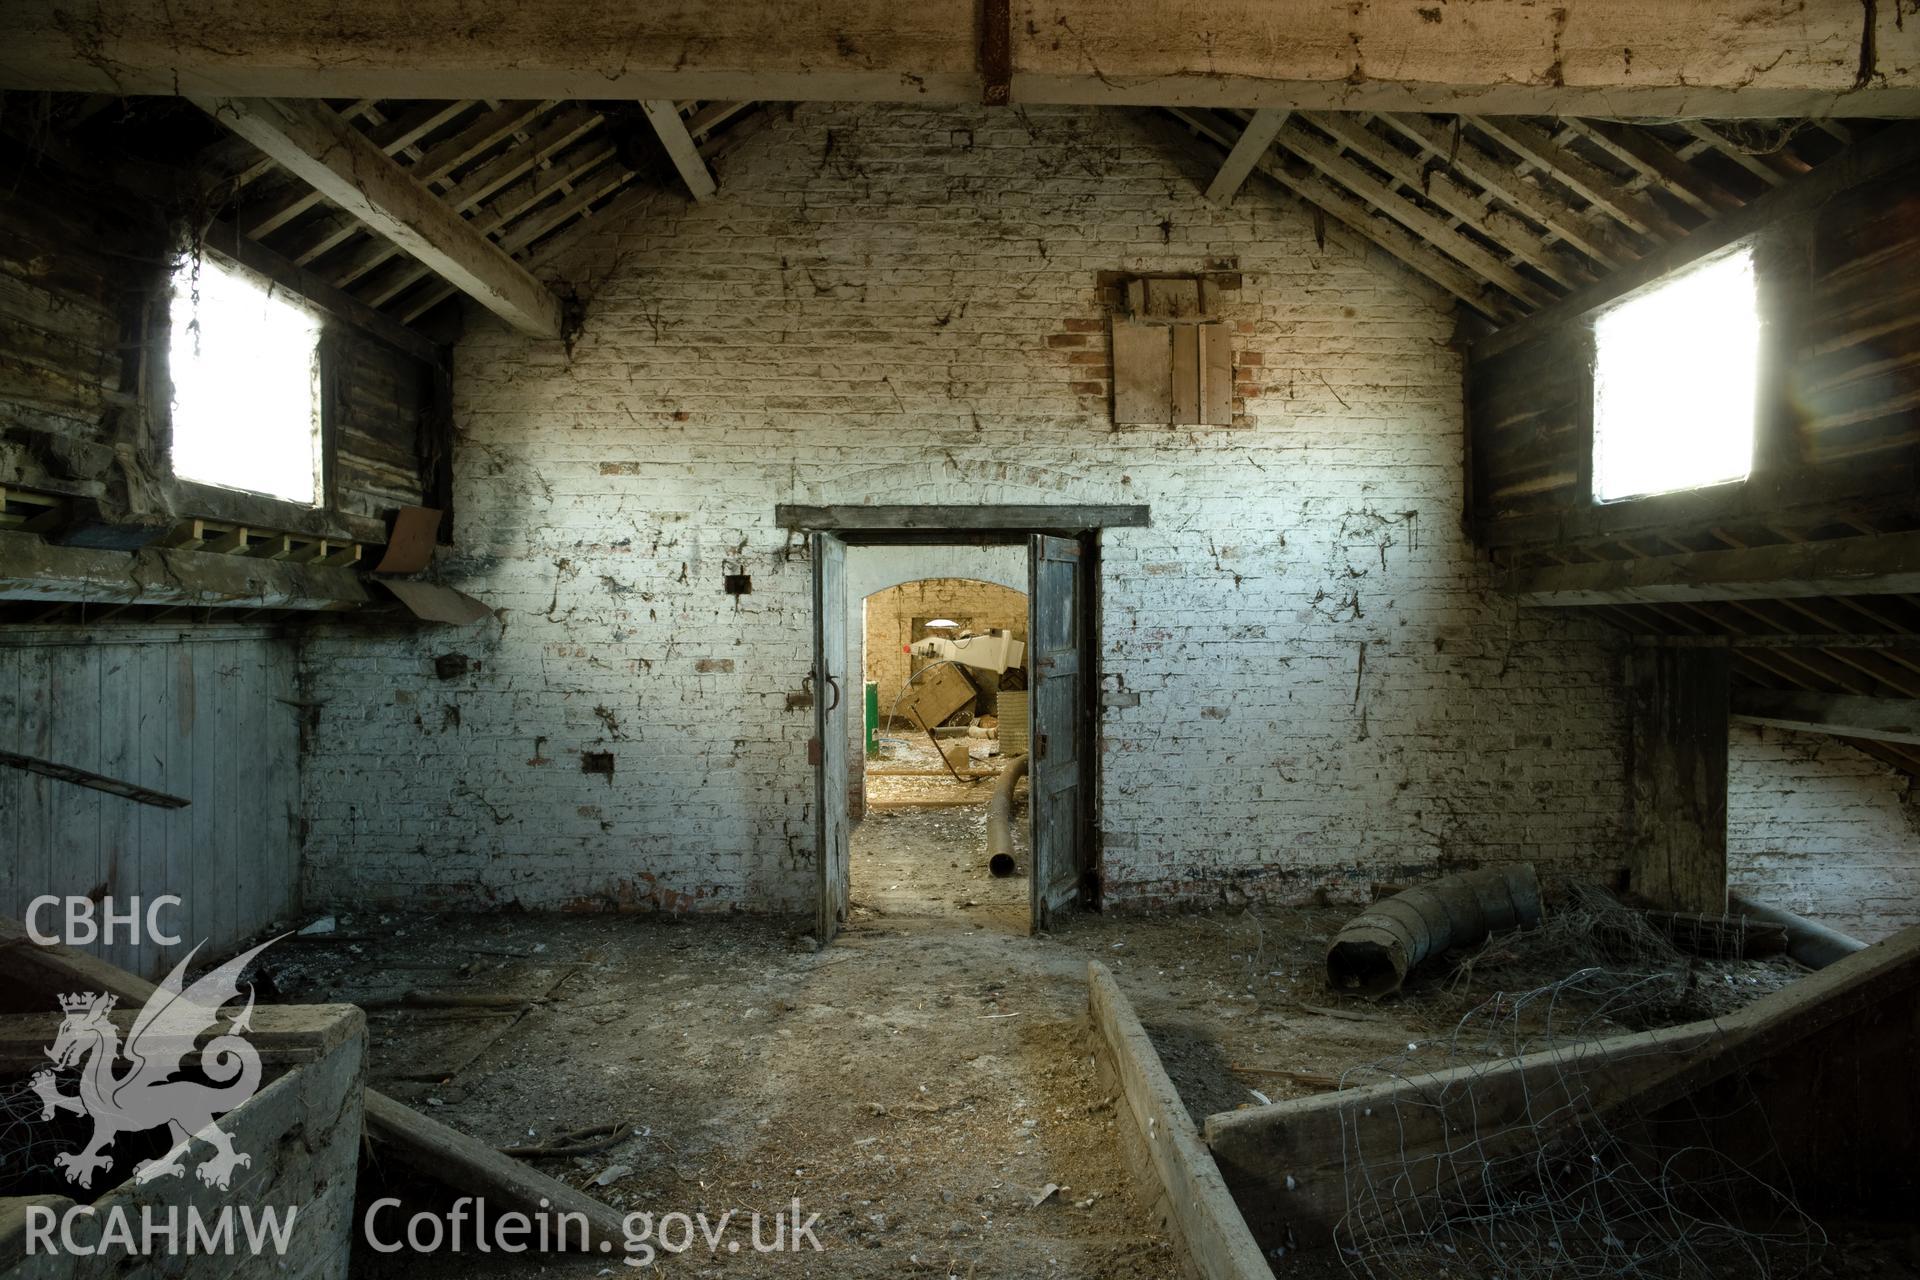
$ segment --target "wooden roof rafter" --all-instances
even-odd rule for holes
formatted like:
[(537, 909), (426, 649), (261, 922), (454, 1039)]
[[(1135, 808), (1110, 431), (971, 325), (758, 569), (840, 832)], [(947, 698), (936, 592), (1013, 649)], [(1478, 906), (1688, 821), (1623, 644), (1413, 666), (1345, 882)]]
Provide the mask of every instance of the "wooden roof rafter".
[[(1767, 121), (1724, 124), (1579, 118), (1557, 119), (1299, 111), (1279, 122), (1268, 112), (1272, 141), (1261, 156), (1247, 155), (1252, 114), (1234, 111), (1160, 108), (1229, 154), (1212, 184), (1216, 187), (1244, 169), (1265, 173), (1500, 325), (1531, 313), (1683, 238), (1709, 222), (1738, 210), (1790, 173), (1806, 171), (1853, 139), (1857, 128), (1836, 123), (1830, 128)], [(1773, 136), (1764, 148), (1742, 144), (1756, 129)], [(1339, 195), (1323, 202), (1302, 194), (1308, 185)], [(1797, 142), (1819, 140), (1807, 157), (1794, 150)]]
[[(703, 174), (710, 159), (753, 130), (760, 103), (691, 101), (666, 104), (699, 165), (663, 142), (664, 162), (650, 167), (638, 131), (673, 132), (673, 125), (628, 104), (554, 100), (418, 102), (361, 100), (329, 107), (371, 143), (410, 181), (418, 184), (509, 258), (523, 262), (634, 191), (654, 193), (679, 181), (674, 170)], [(267, 250), (404, 323), (412, 323), (456, 293), (427, 266), (307, 183), (290, 175), (279, 183), (262, 180), (282, 165), (266, 160), (247, 165), (224, 144), (221, 162), (235, 173), (236, 215), (244, 234)]]

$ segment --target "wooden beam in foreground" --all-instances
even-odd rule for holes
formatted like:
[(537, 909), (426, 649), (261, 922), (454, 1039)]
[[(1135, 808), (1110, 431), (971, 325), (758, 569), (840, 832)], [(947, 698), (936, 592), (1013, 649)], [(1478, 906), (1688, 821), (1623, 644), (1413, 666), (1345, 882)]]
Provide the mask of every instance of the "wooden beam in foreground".
[(1122, 1135), (1151, 1214), (1162, 1215), (1185, 1250), (1193, 1272), (1205, 1280), (1268, 1280), (1273, 1274), (1190, 1116), (1136, 1015), (1105, 966), (1096, 961), (1088, 965), (1089, 1001), (1096, 1055), (1117, 1080), (1126, 1110)]
[(640, 105), (694, 201), (701, 202), (710, 199), (717, 191), (717, 185), (674, 101), (661, 99), (644, 101)]
[(1792, 730), (1895, 743), (1920, 744), (1920, 700), (1750, 688), (1733, 691), (1730, 712), (1736, 721)]
[(1263, 108), (1256, 111), (1234, 144), (1204, 194), (1206, 199), (1223, 207), (1229, 206), (1290, 116), (1288, 110), (1277, 108)]
[(557, 297), (431, 191), (414, 180), (351, 123), (319, 102), (211, 97), (197, 103), (212, 116), (305, 181), (337, 205), (521, 331), (538, 337), (557, 338), (562, 334), (562, 308)]
[[(1858, 1165), (1851, 1183), (1880, 1179), (1895, 1199), (1908, 1194), (1916, 1176), (1903, 1154), (1910, 1131), (1912, 1072), (1905, 1056), (1920, 1033), (1911, 1015), (1920, 983), (1920, 926), (1862, 950), (1722, 1018), (1556, 1047), (1536, 1053), (1438, 1071), (1207, 1117), (1205, 1140), (1262, 1246), (1330, 1247), (1337, 1224), (1365, 1199), (1349, 1204), (1349, 1186), (1372, 1176), (1385, 1210), (1403, 1209), (1410, 1220), (1475, 1192), (1489, 1162), (1541, 1148), (1571, 1110), (1613, 1128), (1658, 1115), (1679, 1102), (1747, 1072), (1763, 1106), (1776, 1102), (1782, 1124), (1815, 1093), (1830, 1092), (1832, 1106), (1822, 1105), (1825, 1136), (1809, 1129), (1801, 1151), (1782, 1129), (1780, 1157), (1829, 1169)], [(1809, 1052), (1833, 1065), (1819, 1083), (1781, 1065)], [(1752, 1137), (1738, 1112), (1713, 1138), (1730, 1146)], [(1795, 1187), (1807, 1195), (1814, 1170), (1794, 1162)], [(1440, 1155), (1470, 1143), (1474, 1158), (1453, 1161)]]
[(1197, 21), (1193, 7), (1156, 0), (1034, 0), (1011, 16), (1004, 55), (982, 50), (979, 0), (925, 0), (912, 6), (849, 0), (763, 6), (716, 0), (638, 6), (621, 0), (427, 0), (260, 6), (240, 0), (91, 0), (79, 18), (69, 0), (9, 0), (0, 87), (118, 94), (238, 95), (274, 98), (803, 100), (978, 103), (1002, 84), (1011, 103), (1072, 103), (1658, 118), (1920, 115), (1920, 28), (1904, 23), (1900, 5), (1817, 0), (1776, 24), (1733, 4), (1679, 6), (1615, 0), (1551, 7), (1524, 0), (1488, 0), (1420, 22), (1407, 6), (1327, 0), (1216, 0)]
[(1761, 547), (1685, 553), (1661, 557), (1553, 566), (1508, 572), (1502, 589), (1525, 606), (1558, 607), (1920, 593), (1920, 532), (1900, 532)]

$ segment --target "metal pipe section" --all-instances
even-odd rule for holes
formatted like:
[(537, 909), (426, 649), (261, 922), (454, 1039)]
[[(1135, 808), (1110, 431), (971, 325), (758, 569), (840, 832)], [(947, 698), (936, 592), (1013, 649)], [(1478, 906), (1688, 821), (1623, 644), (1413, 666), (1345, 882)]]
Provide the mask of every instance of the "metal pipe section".
[(1327, 956), (1329, 983), (1337, 991), (1377, 998), (1398, 990), (1409, 972), (1427, 958), (1483, 940), (1493, 932), (1540, 924), (1543, 914), (1539, 884), (1531, 863), (1453, 874), (1410, 889), (1371, 906), (1348, 923), (1334, 938)]
[(1787, 954), (1793, 960), (1811, 969), (1820, 969), (1867, 947), (1867, 943), (1786, 910), (1759, 903), (1737, 892), (1729, 892), (1728, 899), (1730, 912), (1785, 926), (1787, 934)]
[(1020, 778), (1028, 773), (1029, 757), (1023, 754), (1006, 761), (992, 792), (987, 811), (987, 841), (989, 870), (993, 876), (1003, 878), (1016, 874), (1017, 864), (1012, 853), (1011, 812), (1014, 788)]

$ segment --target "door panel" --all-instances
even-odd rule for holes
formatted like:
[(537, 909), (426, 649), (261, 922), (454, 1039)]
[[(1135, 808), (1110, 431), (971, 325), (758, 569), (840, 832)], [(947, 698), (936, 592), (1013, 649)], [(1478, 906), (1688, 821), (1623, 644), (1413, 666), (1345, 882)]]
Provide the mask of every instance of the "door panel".
[(848, 651), (844, 541), (830, 534), (812, 535), (814, 642), (812, 675), (815, 715), (814, 741), (817, 887), (817, 936), (823, 945), (833, 938), (846, 918), (849, 894), (848, 715), (850, 683), (845, 669)]
[(1089, 586), (1082, 545), (1073, 539), (1036, 535), (1030, 540), (1030, 634), (1032, 638), (1030, 716), (1030, 820), (1032, 825), (1031, 922), (1035, 930), (1047, 928), (1053, 914), (1077, 902), (1091, 854), (1086, 818), (1092, 793), (1087, 778), (1091, 746), (1086, 704), (1083, 631)]

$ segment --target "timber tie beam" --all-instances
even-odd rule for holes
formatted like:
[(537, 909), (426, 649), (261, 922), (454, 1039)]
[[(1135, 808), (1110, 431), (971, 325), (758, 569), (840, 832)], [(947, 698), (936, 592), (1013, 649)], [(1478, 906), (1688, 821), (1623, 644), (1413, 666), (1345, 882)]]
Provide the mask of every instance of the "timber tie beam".
[(256, 6), (229, 0), (96, 0), (78, 20), (64, 0), (12, 0), (0, 63), (0, 86), (16, 89), (294, 98), (738, 100), (956, 102), (1062, 103), (1580, 116), (1691, 118), (1920, 115), (1920, 25), (1906, 24), (1900, 5), (1814, 0), (1785, 24), (1732, 5), (1668, 6), (1637, 0), (1597, 0), (1556, 8), (1519, 0), (1488, 0), (1413, 23), (1409, 5), (1352, 5), (1343, 0), (1220, 0), (1198, 21), (1191, 8), (1142, 0), (1031, 0), (1009, 16), (1004, 64), (994, 41), (982, 41), (980, 0), (936, 0), (904, 7), (854, 0), (758, 7), (717, 0), (640, 7), (616, 0), (422, 0), (405, 6), (362, 0), (324, 6)]
[(1509, 572), (1502, 587), (1524, 605), (1555, 607), (1898, 594), (1920, 592), (1920, 532), (1903, 532), (1718, 551), (1689, 552), (1667, 556), (1561, 565)]
[(1802, 691), (1742, 688), (1732, 694), (1730, 713), (1736, 721), (1798, 731), (1897, 743), (1920, 744), (1920, 700)]

